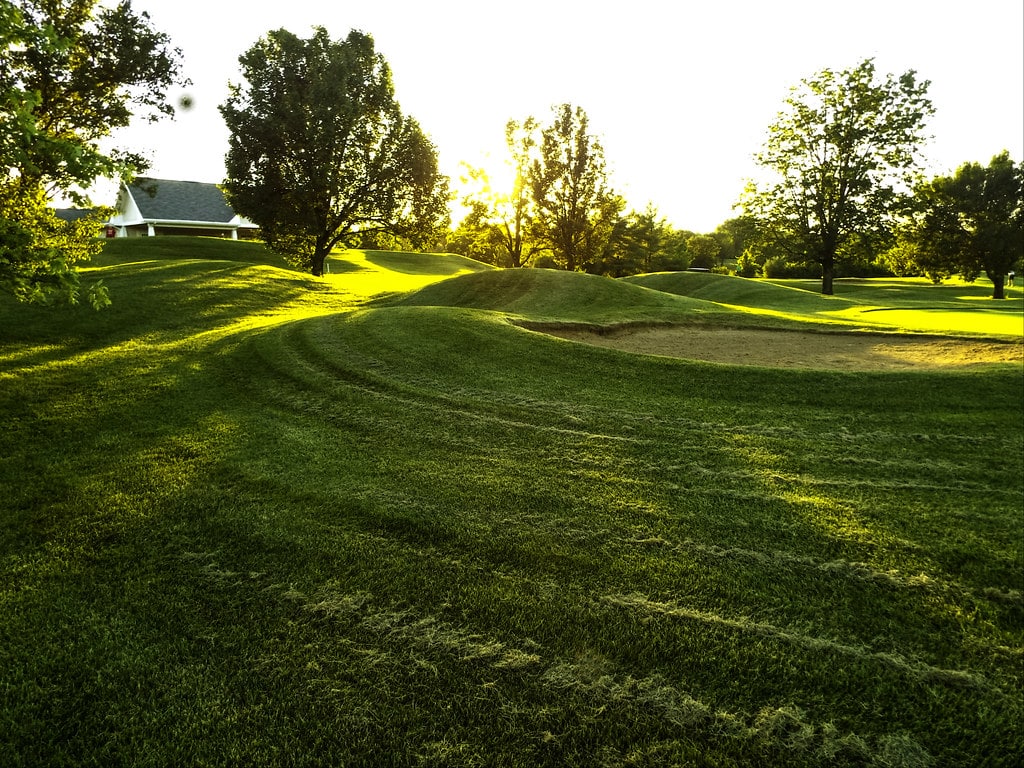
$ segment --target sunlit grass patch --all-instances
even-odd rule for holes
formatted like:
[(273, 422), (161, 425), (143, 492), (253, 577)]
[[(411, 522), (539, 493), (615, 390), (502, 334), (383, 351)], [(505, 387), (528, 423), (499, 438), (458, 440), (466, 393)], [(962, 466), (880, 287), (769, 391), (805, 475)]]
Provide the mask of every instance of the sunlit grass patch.
[(991, 286), (954, 281), (936, 286), (922, 279), (837, 280), (833, 297), (819, 295), (820, 283), (816, 281), (776, 280), (758, 280), (711, 274), (681, 272), (640, 275), (624, 280), (657, 290), (704, 300), (750, 315), (807, 324), (844, 325), (854, 328), (897, 330), (928, 333), (1004, 336), (1024, 336), (1024, 291), (1010, 289), (1006, 301), (991, 300)]
[(326, 277), (331, 284), (356, 296), (370, 298), (412, 291), (450, 277), (494, 269), (490, 266), (453, 254), (413, 254), (394, 252), (350, 249), (335, 252), (326, 263)]
[(828, 313), (836, 319), (911, 331), (943, 334), (954, 333), (999, 336), (1024, 336), (1024, 313), (1001, 310), (990, 310), (972, 307), (962, 309), (926, 308), (856, 307)]

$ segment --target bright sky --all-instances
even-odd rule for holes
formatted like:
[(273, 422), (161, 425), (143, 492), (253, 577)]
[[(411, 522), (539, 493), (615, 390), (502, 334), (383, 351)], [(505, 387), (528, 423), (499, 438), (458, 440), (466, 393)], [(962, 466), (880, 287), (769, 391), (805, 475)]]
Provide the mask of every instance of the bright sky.
[(636, 210), (651, 202), (675, 227), (706, 233), (735, 214), (732, 207), (755, 168), (752, 158), (792, 86), (823, 68), (847, 68), (871, 56), (881, 74), (914, 70), (932, 83), (929, 93), (936, 108), (927, 155), (933, 173), (949, 173), (965, 161), (987, 162), (1005, 148), (1017, 162), (1024, 159), (1024, 4), (1019, 0), (859, 0), (856, 4), (810, 0), (719, 0), (699, 3), (682, 0), (517, 0), (502, 4), (476, 0), (379, 0), (357, 3), (298, 0), (132, 0), (182, 49), (194, 107), (172, 121), (128, 130), (122, 142), (151, 156), (153, 177), (222, 182), (228, 135), (217, 109), (227, 96), (227, 82), (239, 80), (237, 57), (269, 30), (283, 27), (305, 38), (317, 24), (341, 39), (354, 27), (370, 34), (392, 68), (397, 97), (405, 112), (415, 117), (437, 146), (441, 168), (457, 184), (462, 161), (499, 169), (504, 161), (504, 124), (532, 114), (546, 124), (552, 105), (568, 102), (587, 111), (591, 129), (603, 142), (613, 185)]

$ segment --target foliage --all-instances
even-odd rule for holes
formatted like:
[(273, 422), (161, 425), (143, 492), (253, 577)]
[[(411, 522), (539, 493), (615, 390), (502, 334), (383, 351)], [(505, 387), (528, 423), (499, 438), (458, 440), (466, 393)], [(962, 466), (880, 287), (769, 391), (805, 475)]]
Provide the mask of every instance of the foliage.
[(625, 203), (609, 189), (603, 149), (597, 138), (589, 133), (589, 120), (582, 108), (564, 104), (554, 108), (553, 122), (542, 128), (539, 155), (530, 165), (529, 180), (536, 209), (534, 230), (536, 238), (551, 250), (558, 263), (569, 271), (574, 271), (601, 253), (611, 235), (617, 218)]
[(687, 238), (686, 246), (690, 261), (690, 266), (695, 268), (712, 269), (718, 265), (718, 259), (721, 248), (719, 241), (712, 235), (704, 235), (694, 234)]
[(544, 248), (534, 237), (535, 207), (528, 179), (531, 164), (536, 159), (539, 127), (535, 118), (529, 117), (522, 121), (508, 120), (505, 129), (506, 146), (509, 153), (508, 164), (512, 174), (512, 185), (510, 190), (494, 190), (492, 182), (484, 169), (467, 166), (467, 174), (459, 180), (470, 189), (461, 202), (469, 211), (450, 238), (449, 249), (494, 265), (515, 268), (523, 267)]
[(445, 250), (463, 255), (483, 263), (499, 266), (506, 266), (506, 255), (500, 243), (500, 233), (491, 218), (492, 210), (488, 202), (482, 199), (468, 197), (462, 201), (469, 208), (466, 214), (455, 228), (447, 236)]
[(174, 113), (165, 92), (179, 80), (180, 51), (171, 47), (168, 36), (152, 28), (147, 13), (136, 14), (127, 0), (113, 7), (104, 7), (95, 0), (4, 0), (0, 5), (0, 108), (3, 114), (2, 152), (4, 164), (32, 182), (43, 184), (47, 190), (73, 191), (77, 187), (86, 187), (98, 177), (112, 177), (144, 165), (143, 158), (128, 153), (104, 151), (98, 143), (116, 128), (124, 127), (138, 114), (153, 120)]
[(535, 118), (529, 117), (521, 122), (509, 120), (505, 128), (506, 143), (510, 156), (513, 173), (513, 188), (507, 199), (499, 199), (497, 230), (497, 238), (507, 255), (506, 265), (513, 268), (522, 267), (538, 249), (530, 236), (535, 218), (536, 204), (530, 193), (528, 174), (536, 153), (538, 124)]
[(736, 269), (736, 274), (742, 277), (751, 278), (756, 276), (758, 271), (758, 265), (751, 255), (750, 251), (746, 250), (740, 256), (737, 260)]
[(741, 203), (746, 213), (760, 219), (765, 233), (793, 261), (803, 259), (822, 266), (822, 293), (831, 294), (836, 261), (886, 235), (893, 214), (907, 204), (900, 188), (908, 187), (914, 174), (925, 121), (934, 111), (926, 95), (929, 82), (918, 81), (914, 71), (877, 80), (873, 61), (868, 58), (853, 68), (838, 72), (826, 69), (803, 81), (786, 100), (784, 110), (770, 127), (764, 149), (756, 157), (758, 163), (774, 175), (769, 181), (749, 184)]
[[(100, 252), (103, 243), (96, 236), (99, 227), (109, 213), (108, 209), (99, 209), (76, 221), (67, 222), (58, 218), (48, 204), (45, 190), (26, 179), (0, 179), (0, 292), (7, 293), (22, 302), (38, 304), (66, 303), (77, 304), (81, 293), (80, 279), (75, 267)], [(86, 291), (86, 299), (96, 310), (110, 304), (106, 289), (100, 281), (89, 286)]]
[(336, 245), (386, 234), (421, 244), (447, 225), (447, 179), (438, 172), (436, 151), (413, 118), (403, 115), (394, 94), (390, 69), (369, 36), (353, 29), (345, 40), (333, 41), (322, 27), (310, 39), (302, 39), (283, 29), (270, 32), (239, 58), (245, 83), (234, 86), (220, 110), (231, 132), (224, 189), (236, 211), (258, 224), (268, 245), (316, 275), (322, 275), (324, 259)]
[(643, 211), (632, 211), (627, 214), (618, 216), (602, 251), (597, 258), (587, 262), (584, 266), (586, 271), (613, 277), (620, 277), (645, 272), (685, 269), (689, 263), (687, 251), (687, 239), (691, 233), (674, 230), (651, 204)]
[(752, 216), (740, 216), (729, 219), (717, 227), (714, 234), (721, 244), (719, 259), (721, 263), (739, 261), (758, 237), (758, 223)]
[(911, 230), (917, 264), (930, 275), (958, 273), (968, 280), (974, 280), (983, 270), (993, 283), (993, 298), (1004, 298), (1004, 280), (1011, 270), (1020, 270), (1024, 251), (1024, 164), (1013, 162), (1006, 151), (992, 158), (987, 168), (978, 163), (965, 163), (950, 177), (937, 177), (919, 186), (916, 191), (920, 211)]
[[(180, 52), (170, 48), (168, 38), (151, 27), (146, 13), (136, 14), (128, 1), (111, 8), (98, 5), (94, 0), (0, 0), (0, 290), (31, 303), (78, 302), (81, 288), (76, 266), (98, 251), (97, 228), (107, 209), (97, 209), (87, 218), (69, 224), (57, 219), (47, 201), (58, 190), (81, 203), (88, 202), (79, 190), (100, 177), (112, 177), (143, 164), (137, 156), (101, 148), (100, 143), (113, 129), (126, 126), (137, 112), (155, 119), (172, 111), (165, 98), (166, 91), (178, 78)], [(110, 303), (105, 290), (99, 282), (87, 289), (87, 300), (97, 309)]]

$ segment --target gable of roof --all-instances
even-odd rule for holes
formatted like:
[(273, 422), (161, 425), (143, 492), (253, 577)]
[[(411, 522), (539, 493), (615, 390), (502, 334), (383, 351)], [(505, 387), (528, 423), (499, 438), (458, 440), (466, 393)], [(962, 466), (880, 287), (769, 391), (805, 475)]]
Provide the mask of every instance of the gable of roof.
[(165, 221), (214, 222), (229, 223), (235, 215), (217, 184), (138, 177), (127, 187), (144, 220)]

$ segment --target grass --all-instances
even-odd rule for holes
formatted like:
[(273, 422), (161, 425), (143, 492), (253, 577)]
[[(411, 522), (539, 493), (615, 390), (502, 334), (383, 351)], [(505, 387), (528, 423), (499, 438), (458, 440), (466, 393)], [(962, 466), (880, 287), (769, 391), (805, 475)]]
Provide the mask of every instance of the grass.
[[(835, 302), (786, 288), (726, 277), (683, 295), (585, 275), (480, 269), (456, 257), (352, 252), (337, 255), (323, 281), (277, 266), (251, 245), (154, 239), (106, 256), (97, 273), (111, 289), (113, 308), (39, 310), (0, 302), (0, 406), (4, 415), (0, 457), (0, 764), (7, 765), (938, 765), (1016, 765), (1021, 754), (1024, 607), (1020, 516), (1024, 457), (1021, 368), (1003, 364), (969, 372), (853, 373), (746, 368), (632, 355), (563, 341), (520, 327), (532, 323), (648, 323), (862, 325), (842, 287)], [(860, 306), (919, 312), (925, 286), (849, 285)]]
[(677, 295), (714, 302), (719, 305), (770, 318), (776, 323), (795, 320), (801, 323), (813, 322), (834, 328), (838, 325), (869, 330), (881, 329), (908, 332), (969, 334), (987, 336), (1024, 336), (1024, 290), (1007, 288), (1007, 300), (991, 301), (991, 286), (987, 282), (967, 283), (956, 279), (937, 286), (922, 278), (884, 279), (842, 279), (835, 282), (835, 296), (820, 295), (820, 280), (742, 280), (715, 274), (676, 272), (647, 274), (623, 279), (633, 284)]

